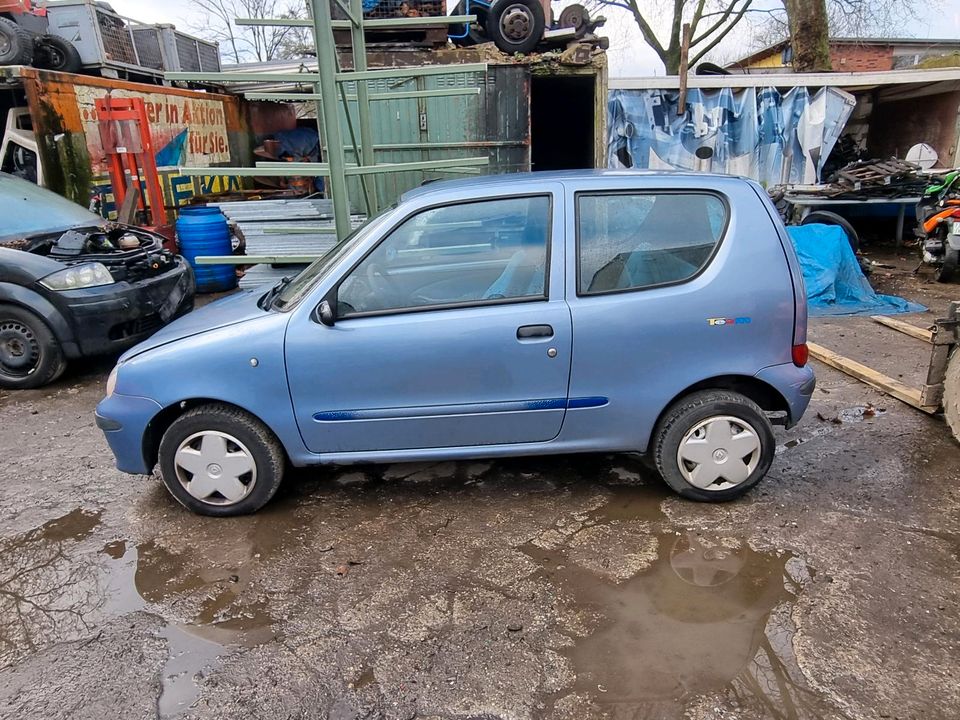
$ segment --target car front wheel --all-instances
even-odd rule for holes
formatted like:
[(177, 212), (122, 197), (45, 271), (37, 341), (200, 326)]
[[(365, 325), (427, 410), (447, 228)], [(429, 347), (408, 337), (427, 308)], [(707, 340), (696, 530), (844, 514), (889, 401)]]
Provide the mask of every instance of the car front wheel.
[(190, 409), (174, 421), (163, 435), (159, 449), (160, 475), (166, 487), (176, 500), (195, 513), (214, 516), (231, 516), (253, 513), (266, 504), (275, 494), (282, 480), (285, 467), (285, 454), (279, 441), (269, 429), (256, 419), (239, 409), (224, 404), (209, 404)]
[(761, 408), (745, 396), (729, 391), (705, 391), (692, 394), (682, 399), (669, 408), (656, 429), (652, 446), (655, 463), (667, 484), (684, 497), (704, 502), (722, 502), (740, 497), (763, 478), (771, 466), (775, 452), (775, 440), (771, 425)]
[(44, 321), (32, 313), (14, 305), (0, 304), (0, 387), (10, 389), (31, 389), (40, 387), (56, 380), (66, 368), (66, 363), (59, 343)]

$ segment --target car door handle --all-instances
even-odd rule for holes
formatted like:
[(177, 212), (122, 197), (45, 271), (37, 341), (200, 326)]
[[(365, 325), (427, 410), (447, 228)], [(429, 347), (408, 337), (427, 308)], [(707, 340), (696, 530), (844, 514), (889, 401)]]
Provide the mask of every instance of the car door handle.
[(548, 338), (553, 337), (554, 333), (552, 326), (548, 325), (526, 325), (518, 328), (517, 333), (517, 339)]

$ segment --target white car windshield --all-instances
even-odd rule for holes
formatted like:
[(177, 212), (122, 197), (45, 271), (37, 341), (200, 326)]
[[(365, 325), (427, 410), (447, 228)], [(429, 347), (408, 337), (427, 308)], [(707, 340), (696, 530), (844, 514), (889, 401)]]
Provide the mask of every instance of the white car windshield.
[(53, 192), (23, 180), (4, 173), (0, 173), (0, 215), (3, 219), (0, 240), (24, 237), (82, 226), (95, 226), (104, 222), (103, 218)]

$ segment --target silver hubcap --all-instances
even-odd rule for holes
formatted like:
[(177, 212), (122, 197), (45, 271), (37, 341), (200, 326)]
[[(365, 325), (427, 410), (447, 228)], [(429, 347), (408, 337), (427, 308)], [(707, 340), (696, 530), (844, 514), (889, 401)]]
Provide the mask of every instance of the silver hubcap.
[(239, 440), (228, 434), (212, 430), (194, 434), (183, 441), (177, 450), (174, 458), (177, 477), (181, 485), (192, 497), (207, 504), (223, 506), (236, 504), (248, 496), (255, 486), (257, 474), (255, 462), (251, 453)]
[(685, 479), (693, 486), (703, 490), (714, 491), (726, 490), (745, 482), (755, 470), (761, 457), (761, 444), (758, 432), (747, 421), (731, 416), (718, 416), (701, 421), (688, 431), (681, 441), (678, 451), (678, 466)]
[(501, 17), (500, 23), (502, 32), (505, 37), (512, 42), (519, 43), (527, 39), (534, 24), (534, 20), (531, 10), (524, 5), (520, 4), (516, 4), (508, 8)]

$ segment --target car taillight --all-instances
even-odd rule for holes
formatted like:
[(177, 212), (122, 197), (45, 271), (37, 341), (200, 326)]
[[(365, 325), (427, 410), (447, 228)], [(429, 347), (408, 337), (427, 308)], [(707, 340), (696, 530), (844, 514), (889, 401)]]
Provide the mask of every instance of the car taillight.
[(794, 364), (798, 367), (803, 367), (808, 363), (809, 355), (808, 345), (804, 343), (792, 346), (792, 359)]

